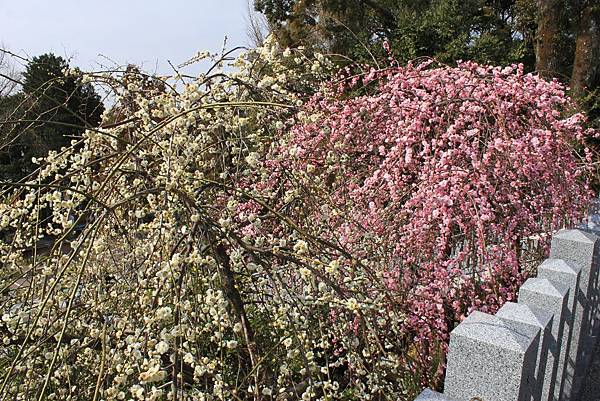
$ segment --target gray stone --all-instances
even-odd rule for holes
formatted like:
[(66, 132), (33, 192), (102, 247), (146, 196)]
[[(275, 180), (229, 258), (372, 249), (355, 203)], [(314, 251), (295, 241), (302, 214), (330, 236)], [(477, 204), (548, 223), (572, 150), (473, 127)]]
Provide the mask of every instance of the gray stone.
[(581, 291), (576, 298), (578, 307), (580, 311), (575, 314), (576, 323), (581, 315), (579, 331), (573, 335), (577, 345), (575, 359), (574, 375), (571, 392), (567, 393), (565, 399), (571, 399), (571, 393), (576, 397), (581, 385), (581, 380), (584, 376), (594, 344), (594, 336), (598, 334), (600, 326), (599, 313), (599, 268), (598, 264), (600, 239), (595, 234), (574, 229), (576, 230), (562, 230), (553, 236), (550, 254), (551, 258), (559, 258), (571, 262), (581, 269), (581, 275), (579, 285)]
[(538, 277), (547, 279), (555, 283), (561, 283), (569, 287), (568, 307), (563, 319), (565, 322), (565, 330), (563, 338), (561, 354), (561, 363), (562, 371), (561, 394), (561, 399), (569, 399), (570, 395), (572, 391), (576, 373), (577, 356), (581, 331), (583, 315), (582, 302), (585, 297), (580, 289), (580, 285), (581, 268), (571, 262), (566, 261), (562, 259), (547, 259), (542, 263), (538, 269)]
[(450, 346), (448, 355), (444, 395), (459, 401), (468, 401), (476, 397), (486, 400), (502, 401), (531, 400), (535, 392), (535, 375), (537, 351), (539, 346), (540, 332), (539, 328), (529, 327), (480, 312), (474, 312), (453, 330), (450, 337)]
[[(597, 308), (598, 304), (598, 292), (600, 288), (598, 279), (600, 238), (592, 233), (586, 232), (579, 230), (562, 230), (553, 236), (550, 254), (551, 258), (559, 258), (573, 263), (581, 269), (581, 273), (580, 286), (585, 296), (586, 305), (590, 303)], [(590, 315), (594, 320), (598, 320), (599, 315)]]
[(547, 311), (553, 315), (550, 336), (548, 342), (548, 359), (546, 362), (546, 371), (550, 370), (543, 382), (541, 397), (542, 400), (557, 401), (560, 399), (560, 391), (562, 383), (562, 373), (564, 370), (563, 339), (565, 331), (565, 317), (569, 314), (568, 303), (570, 288), (566, 285), (561, 283), (551, 282), (550, 280), (541, 278), (530, 278), (520, 287), (518, 300), (520, 304), (524, 304), (538, 309)]
[(429, 389), (425, 389), (415, 400), (416, 401), (452, 401), (451, 399), (441, 394)]
[(536, 328), (540, 330), (540, 338), (537, 355), (536, 364), (535, 379), (536, 383), (532, 399), (538, 401), (542, 399), (542, 393), (544, 382), (546, 377), (551, 377), (553, 368), (552, 364), (548, 364), (548, 355), (550, 343), (552, 340), (551, 328), (552, 330), (553, 315), (550, 311), (542, 310), (532, 306), (510, 302), (508, 302), (500, 308), (500, 310), (495, 315), (505, 320), (509, 320), (518, 325), (523, 325), (527, 328)]

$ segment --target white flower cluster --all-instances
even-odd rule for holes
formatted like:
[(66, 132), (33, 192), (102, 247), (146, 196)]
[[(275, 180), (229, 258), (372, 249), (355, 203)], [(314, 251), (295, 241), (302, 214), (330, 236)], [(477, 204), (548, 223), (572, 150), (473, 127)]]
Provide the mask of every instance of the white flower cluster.
[[(380, 394), (401, 395), (399, 384), (389, 378), (399, 375), (402, 357), (393, 352), (395, 344), (384, 343), (375, 327), (396, 332), (401, 320), (386, 309), (389, 299), (374, 289), (379, 278), (334, 246), (315, 240), (325, 230), (313, 221), (300, 223), (302, 186), (271, 189), (245, 183), (267, 182), (271, 178), (264, 168), (265, 157), (296, 107), (304, 102), (298, 92), (327, 77), (333, 64), (324, 56), (309, 57), (299, 50), (279, 49), (270, 38), (264, 47), (240, 54), (231, 65), (221, 65), (194, 80), (180, 76), (173, 80), (147, 76), (132, 68), (123, 74), (89, 74), (86, 79), (108, 84), (115, 92), (115, 106), (104, 114), (104, 128), (86, 132), (78, 144), (41, 160), (37, 177), (1, 200), (0, 207), (0, 282), (2, 306), (0, 360), (0, 395), (14, 400), (189, 400), (376, 399)], [(277, 209), (269, 206), (269, 200), (279, 196), (285, 206)]]

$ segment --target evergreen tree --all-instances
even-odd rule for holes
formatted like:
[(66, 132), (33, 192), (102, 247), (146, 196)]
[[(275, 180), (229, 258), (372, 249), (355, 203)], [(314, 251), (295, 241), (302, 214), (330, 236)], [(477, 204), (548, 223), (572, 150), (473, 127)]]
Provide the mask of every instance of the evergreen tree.
[(0, 177), (4, 181), (19, 180), (29, 174), (36, 168), (31, 159), (43, 157), (51, 150), (59, 150), (81, 135), (86, 128), (99, 126), (104, 108), (99, 96), (90, 84), (83, 84), (79, 78), (64, 74), (69, 67), (67, 60), (49, 53), (33, 58), (23, 74), (22, 92), (0, 100), (0, 117), (4, 122), (0, 128), (2, 132), (2, 146), (0, 150)]

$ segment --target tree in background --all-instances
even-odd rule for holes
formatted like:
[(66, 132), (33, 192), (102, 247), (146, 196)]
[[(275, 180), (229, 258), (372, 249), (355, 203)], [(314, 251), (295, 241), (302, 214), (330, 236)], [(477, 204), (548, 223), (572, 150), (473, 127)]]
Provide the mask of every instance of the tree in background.
[(23, 92), (36, 100), (35, 113), (40, 116), (40, 120), (49, 120), (37, 126), (38, 135), (46, 140), (50, 149), (58, 149), (63, 146), (68, 146), (72, 138), (80, 136), (85, 128), (98, 126), (104, 109), (99, 96), (91, 85), (82, 83), (80, 79), (67, 75), (68, 63), (61, 57), (50, 54), (45, 54), (40, 56), (33, 58), (23, 75)]
[(528, 6), (528, 0), (503, 0), (499, 1), (469, 0), (464, 1), (452, 0), (401, 0), (397, 1), (381, 0), (255, 0), (255, 8), (266, 16), (275, 34), (282, 45), (291, 47), (301, 45), (317, 48), (322, 51), (344, 54), (357, 61), (382, 55), (383, 50), (381, 45), (384, 40), (388, 41), (395, 56), (404, 61), (424, 56), (434, 57), (443, 62), (450, 62), (460, 59), (468, 59), (493, 64), (504, 64), (520, 61), (533, 68), (534, 63), (531, 27), (524, 21), (531, 20), (532, 8)]
[(255, 0), (255, 9), (265, 15), (273, 32), (282, 46), (292, 47), (302, 45), (322, 51), (342, 54), (356, 61), (363, 61), (368, 57), (382, 55), (384, 40), (388, 41), (395, 58), (404, 62), (421, 57), (433, 57), (443, 63), (452, 63), (458, 60), (468, 60), (495, 65), (507, 65), (513, 63), (523, 63), (526, 71), (537, 70), (544, 77), (559, 77), (563, 82), (571, 84), (574, 94), (580, 96), (597, 87), (600, 67), (600, 5), (594, 0), (339, 0)]
[(537, 0), (538, 18), (536, 42), (536, 70), (542, 75), (548, 78), (557, 77), (566, 82), (570, 82), (573, 94), (583, 96), (586, 90), (592, 90), (598, 86), (600, 67), (600, 33), (597, 28), (600, 23), (600, 4), (592, 0)]
[(392, 12), (394, 1), (330, 0), (311, 0), (305, 1), (283, 0), (255, 0), (255, 9), (265, 15), (269, 24), (279, 43), (285, 47), (305, 46), (323, 51), (353, 57), (361, 55), (368, 55), (372, 50), (370, 46), (390, 36), (396, 25), (396, 19)]
[[(320, 52), (335, 53), (345, 56), (341, 63), (380, 60), (387, 56), (383, 44), (386, 40), (393, 57), (402, 63), (422, 57), (433, 57), (439, 62), (453, 65), (459, 60), (471, 60), (484, 64), (504, 66), (521, 62), (526, 72), (536, 71), (546, 79), (556, 78), (571, 88), (570, 93), (578, 102), (578, 106), (587, 113), (590, 126), (600, 127), (600, 7), (598, 0), (316, 0), (255, 0), (255, 9), (265, 15), (272, 31), (282, 46), (292, 47), (302, 45)], [(595, 152), (600, 151), (600, 144), (591, 141)], [(600, 187), (599, 178), (593, 186)]]
[(70, 146), (71, 140), (80, 136), (85, 129), (98, 126), (104, 109), (99, 96), (91, 85), (84, 83), (78, 78), (66, 74), (69, 67), (68, 62), (61, 57), (49, 53), (31, 59), (23, 75), (22, 92), (0, 99), (0, 107), (5, 117), (0, 128), (4, 139), (0, 151), (1, 179), (6, 180), (18, 180), (32, 172), (35, 167), (31, 159), (43, 157), (51, 150), (59, 150), (63, 147)]
[[(600, 3), (596, 0), (537, 0), (537, 10), (538, 19), (536, 41), (536, 70), (543, 76), (547, 78), (556, 77), (570, 86), (572, 95), (589, 117), (590, 125), (600, 128)], [(591, 138), (590, 144), (596, 153), (600, 153), (600, 141)], [(600, 188), (600, 174), (596, 174), (593, 186), (597, 192)], [(600, 171), (600, 165), (597, 156), (595, 164), (597, 171)]]
[(580, 9), (578, 33), (576, 41), (574, 62), (570, 85), (575, 94), (583, 94), (586, 88), (590, 89), (599, 87), (600, 81), (600, 3), (591, 0), (587, 0)]

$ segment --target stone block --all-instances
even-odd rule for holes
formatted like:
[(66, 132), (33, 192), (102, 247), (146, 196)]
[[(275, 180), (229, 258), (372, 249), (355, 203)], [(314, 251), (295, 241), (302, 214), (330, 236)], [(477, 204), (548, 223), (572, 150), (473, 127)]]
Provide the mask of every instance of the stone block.
[(553, 236), (550, 254), (551, 258), (563, 259), (576, 265), (581, 269), (580, 287), (584, 295), (585, 308), (589, 304), (595, 307), (595, 315), (590, 315), (592, 319), (598, 320), (597, 310), (599, 301), (598, 296), (600, 289), (598, 278), (600, 269), (599, 262), (600, 257), (599, 253), (600, 241), (599, 237), (591, 233), (580, 230), (561, 230)]
[[(575, 356), (575, 374), (572, 385), (572, 392), (575, 396), (579, 389), (590, 359), (595, 337), (600, 330), (600, 320), (599, 301), (600, 297), (599, 276), (599, 252), (600, 240), (598, 236), (581, 230), (575, 229), (571, 230), (561, 230), (553, 236), (550, 257), (561, 259), (572, 263), (581, 269), (579, 285), (581, 292), (576, 298), (580, 311), (575, 316), (576, 320), (581, 315), (581, 325), (576, 334), (577, 350)], [(565, 400), (572, 399), (566, 396)]]
[(541, 400), (546, 401), (559, 401), (564, 367), (564, 354), (567, 348), (563, 341), (565, 330), (565, 318), (569, 313), (568, 302), (570, 289), (568, 285), (560, 283), (553, 282), (547, 279), (539, 278), (530, 278), (520, 287), (518, 299), (520, 304), (524, 304), (551, 313), (553, 316), (551, 327), (550, 336), (548, 340), (548, 351), (546, 365), (547, 374), (544, 379), (541, 392)]
[(561, 399), (565, 400), (569, 399), (572, 391), (575, 379), (577, 358), (580, 343), (583, 314), (583, 302), (585, 302), (585, 296), (581, 290), (580, 285), (581, 268), (571, 262), (566, 261), (562, 259), (547, 259), (542, 263), (538, 269), (538, 277), (550, 280), (555, 283), (561, 283), (569, 287), (569, 293), (567, 307), (567, 312), (564, 316), (565, 326), (562, 348), (562, 356), (561, 360), (562, 368)]
[(548, 364), (548, 355), (550, 343), (552, 340), (551, 328), (552, 330), (553, 314), (549, 311), (544, 310), (525, 304), (521, 304), (508, 302), (499, 309), (495, 316), (512, 322), (516, 325), (523, 325), (527, 328), (537, 328), (540, 332), (540, 339), (538, 347), (536, 363), (535, 380), (536, 383), (532, 400), (539, 401), (542, 399), (542, 392), (545, 379), (552, 376), (553, 365)]
[(469, 401), (475, 397), (485, 400), (504, 401), (531, 400), (535, 392), (535, 376), (537, 352), (539, 344), (540, 334), (539, 328), (529, 327), (480, 312), (474, 312), (453, 330), (450, 337), (450, 346), (448, 355), (444, 395), (459, 401)]

